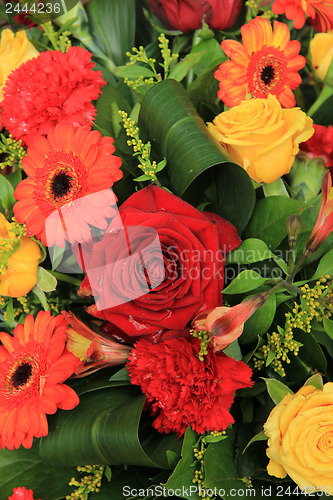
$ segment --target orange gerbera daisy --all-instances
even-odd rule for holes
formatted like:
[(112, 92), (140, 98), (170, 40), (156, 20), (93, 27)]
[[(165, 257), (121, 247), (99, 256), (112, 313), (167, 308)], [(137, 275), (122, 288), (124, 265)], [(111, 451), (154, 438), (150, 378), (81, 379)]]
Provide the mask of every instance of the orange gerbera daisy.
[(333, 0), (275, 0), (272, 6), (273, 13), (278, 14), (285, 14), (288, 20), (293, 20), (294, 28), (299, 29), (303, 27), (308, 16), (308, 21), (317, 31), (324, 32), (331, 30), (333, 26)]
[(71, 376), (79, 362), (77, 358), (67, 351), (65, 347), (67, 323), (61, 315), (52, 318), (50, 312), (40, 311), (34, 321), (33, 315), (28, 315), (24, 324), (17, 325), (12, 336), (4, 332), (0, 332), (0, 339), (3, 345), (0, 349), (0, 448), (17, 449), (21, 444), (26, 448), (32, 447), (33, 437), (40, 437), (48, 435), (48, 425), (46, 415), (55, 413), (58, 408), (68, 410), (73, 408), (80, 402), (77, 394), (69, 387), (62, 383)]
[(26, 224), (27, 235), (34, 235), (46, 246), (52, 246), (55, 242), (58, 247), (64, 247), (65, 239), (72, 243), (77, 242), (81, 243), (90, 241), (91, 237), (90, 225), (103, 229), (107, 227), (106, 218), (112, 217), (115, 213), (116, 198), (109, 189), (123, 174), (120, 169), (121, 159), (113, 154), (115, 150), (112, 137), (102, 137), (99, 131), (91, 131), (90, 125), (76, 128), (69, 123), (56, 125), (46, 138), (40, 136), (31, 141), (27, 154), (22, 161), (22, 167), (29, 177), (18, 184), (14, 196), (18, 200), (13, 209), (17, 222)]
[(214, 75), (219, 81), (219, 88), (218, 97), (229, 107), (239, 105), (249, 94), (257, 98), (267, 98), (268, 94), (275, 95), (283, 107), (295, 107), (295, 100), (292, 90), (301, 84), (301, 78), (298, 71), (304, 67), (306, 60), (299, 53), (301, 46), (300, 42), (296, 40), (290, 41), (290, 32), (287, 26), (283, 23), (274, 20), (274, 30), (266, 18), (257, 17), (241, 27), (242, 43), (232, 40), (224, 40), (221, 45), (225, 53), (231, 60), (222, 63)]

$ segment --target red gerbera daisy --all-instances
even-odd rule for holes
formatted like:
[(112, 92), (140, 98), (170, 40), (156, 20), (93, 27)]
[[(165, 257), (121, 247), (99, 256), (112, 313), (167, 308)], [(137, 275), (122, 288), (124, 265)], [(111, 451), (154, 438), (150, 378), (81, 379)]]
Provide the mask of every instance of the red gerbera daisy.
[(28, 491), (25, 487), (17, 487), (19, 488), (14, 488), (13, 493), (14, 494), (7, 499), (10, 500), (34, 500), (33, 497), (33, 491), (29, 489)]
[(33, 134), (45, 135), (58, 123), (68, 123), (78, 126), (88, 124), (92, 124), (96, 111), (91, 101), (97, 99), (105, 82), (101, 75), (101, 71), (93, 71), (94, 63), (90, 61), (91, 53), (80, 47), (70, 47), (67, 53), (63, 53), (59, 50), (42, 52), (39, 56), (24, 63), (8, 77), (4, 91), (4, 97), (1, 104), (3, 126), (17, 139), (22, 139), (26, 144)]
[(267, 98), (268, 94), (275, 95), (283, 107), (295, 107), (295, 100), (292, 90), (299, 86), (302, 81), (298, 71), (304, 67), (306, 60), (299, 53), (301, 46), (300, 42), (296, 40), (290, 41), (290, 32), (286, 24), (274, 21), (273, 31), (269, 21), (265, 18), (257, 17), (241, 27), (242, 43), (232, 40), (224, 40), (221, 45), (225, 53), (231, 60), (222, 63), (214, 75), (219, 81), (219, 88), (218, 97), (229, 107), (239, 105), (249, 94), (257, 98)]
[(112, 217), (115, 213), (116, 198), (109, 189), (123, 175), (120, 169), (121, 159), (113, 154), (115, 150), (112, 137), (102, 137), (99, 131), (91, 131), (89, 125), (75, 129), (71, 124), (58, 124), (49, 134), (47, 138), (37, 136), (29, 147), (27, 156), (22, 160), (22, 166), (29, 177), (18, 184), (14, 194), (18, 201), (14, 206), (14, 212), (17, 222), (26, 223), (27, 234), (36, 236), (46, 246), (51, 246), (55, 243), (60, 247), (64, 246), (65, 238), (72, 243), (89, 241), (91, 237), (89, 224), (104, 230), (107, 226), (106, 218)]
[(166, 340), (158, 344), (152, 344), (141, 338), (135, 345), (131, 352), (127, 366), (132, 384), (139, 385), (151, 406), (152, 415), (158, 415), (153, 424), (158, 431), (168, 433), (173, 430), (181, 437), (189, 425), (200, 434), (209, 431), (218, 431), (225, 430), (234, 420), (229, 411), (234, 399), (236, 389), (252, 386), (251, 377), (251, 369), (243, 362), (234, 360), (221, 352), (214, 353), (212, 347), (208, 347), (208, 352), (203, 362), (199, 360), (200, 340), (193, 337), (184, 337)]
[(272, 6), (273, 13), (278, 14), (285, 14), (288, 20), (293, 20), (294, 28), (299, 29), (303, 27), (308, 16), (308, 21), (317, 31), (324, 32), (329, 31), (333, 26), (333, 0), (275, 0)]
[(28, 315), (24, 324), (17, 325), (12, 336), (4, 332), (0, 333), (0, 339), (3, 345), (0, 349), (0, 448), (17, 449), (21, 444), (26, 448), (31, 448), (34, 437), (40, 437), (48, 435), (48, 426), (46, 415), (55, 413), (58, 408), (68, 410), (73, 408), (80, 402), (77, 394), (69, 387), (62, 383), (71, 376), (79, 362), (77, 358), (67, 351), (65, 347), (67, 323), (62, 316), (52, 317), (50, 312), (40, 311), (34, 321), (33, 315)]

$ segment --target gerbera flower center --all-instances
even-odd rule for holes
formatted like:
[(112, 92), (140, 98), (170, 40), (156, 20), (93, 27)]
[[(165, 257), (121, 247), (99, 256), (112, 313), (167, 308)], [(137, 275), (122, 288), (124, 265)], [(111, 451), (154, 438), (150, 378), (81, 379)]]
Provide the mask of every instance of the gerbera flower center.
[(61, 172), (57, 174), (56, 174), (52, 180), (51, 183), (51, 190), (55, 198), (60, 198), (66, 195), (69, 191), (72, 185), (72, 177), (66, 172)]
[(278, 96), (283, 90), (286, 82), (287, 74), (287, 60), (284, 54), (281, 50), (274, 47), (268, 47), (264, 46), (261, 50), (253, 54), (247, 70), (248, 88), (249, 92), (256, 98), (266, 98), (269, 93)]
[(12, 376), (12, 386), (16, 388), (25, 384), (26, 384), (31, 376), (32, 372), (32, 367), (30, 363), (21, 363), (23, 364), (19, 365)]

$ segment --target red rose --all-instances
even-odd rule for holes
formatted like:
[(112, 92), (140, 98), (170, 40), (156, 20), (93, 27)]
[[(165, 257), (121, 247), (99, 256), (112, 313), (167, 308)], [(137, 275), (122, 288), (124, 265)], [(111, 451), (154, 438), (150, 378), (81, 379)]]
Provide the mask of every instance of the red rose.
[(220, 30), (224, 30), (233, 26), (236, 21), (242, 6), (242, 0), (152, 0), (148, 0), (150, 6), (152, 11), (168, 29), (175, 29), (187, 32), (200, 28), (202, 25), (203, 16), (205, 15), (205, 21), (211, 29)]
[(198, 312), (221, 304), (224, 275), (224, 263), (227, 253), (237, 247), (241, 241), (234, 226), (216, 214), (202, 213), (181, 199), (161, 188), (150, 186), (132, 195), (119, 209), (122, 227), (114, 219), (101, 241), (84, 248), (84, 261), (87, 275), (81, 286), (81, 296), (93, 292), (97, 303), (87, 309), (93, 315), (108, 321), (132, 337), (153, 334), (161, 334), (167, 330), (182, 331)]
[(333, 168), (333, 126), (324, 126), (315, 124), (313, 125), (315, 132), (313, 136), (305, 142), (300, 144), (300, 149), (308, 154), (312, 158), (319, 157), (323, 158), (324, 161), (327, 168)]

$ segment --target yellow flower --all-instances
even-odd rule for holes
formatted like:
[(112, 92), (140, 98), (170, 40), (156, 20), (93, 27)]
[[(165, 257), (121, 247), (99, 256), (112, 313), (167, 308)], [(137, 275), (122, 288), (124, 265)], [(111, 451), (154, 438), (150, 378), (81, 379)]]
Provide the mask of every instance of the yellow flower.
[(333, 57), (333, 30), (326, 33), (317, 33), (312, 39), (310, 43), (310, 51), (313, 69), (318, 78), (324, 80)]
[(333, 495), (333, 383), (326, 383), (321, 391), (310, 385), (303, 386), (296, 394), (287, 394), (279, 404), (272, 410), (264, 427), (264, 431), (269, 438), (268, 443), (267, 455), (270, 459), (267, 469), (268, 473), (279, 478), (283, 478), (288, 474), (293, 481), (302, 489), (306, 488), (308, 494), (317, 491), (326, 491), (327, 495)]
[(299, 143), (308, 140), (313, 134), (312, 120), (298, 108), (283, 109), (275, 96), (269, 94), (267, 99), (253, 99), (242, 101), (242, 103), (218, 115), (213, 122), (208, 124), (208, 128), (213, 136), (227, 151), (234, 162), (242, 166), (247, 172), (251, 178), (258, 182), (271, 183), (289, 171), (299, 150)]
[[(39, 245), (27, 236), (22, 236), (20, 246), (8, 259), (8, 266), (0, 275), (0, 296), (20, 297), (27, 294), (33, 288), (37, 281), (37, 269), (41, 255)], [(0, 215), (0, 258), (6, 256), (6, 252), (10, 252), (17, 241), (18, 236), (11, 232), (11, 225), (1, 213)]]
[(0, 102), (3, 97), (3, 89), (9, 74), (23, 63), (39, 55), (39, 53), (28, 39), (25, 31), (24, 30), (17, 32), (16, 37), (10, 29), (6, 29), (2, 32), (0, 46)]

